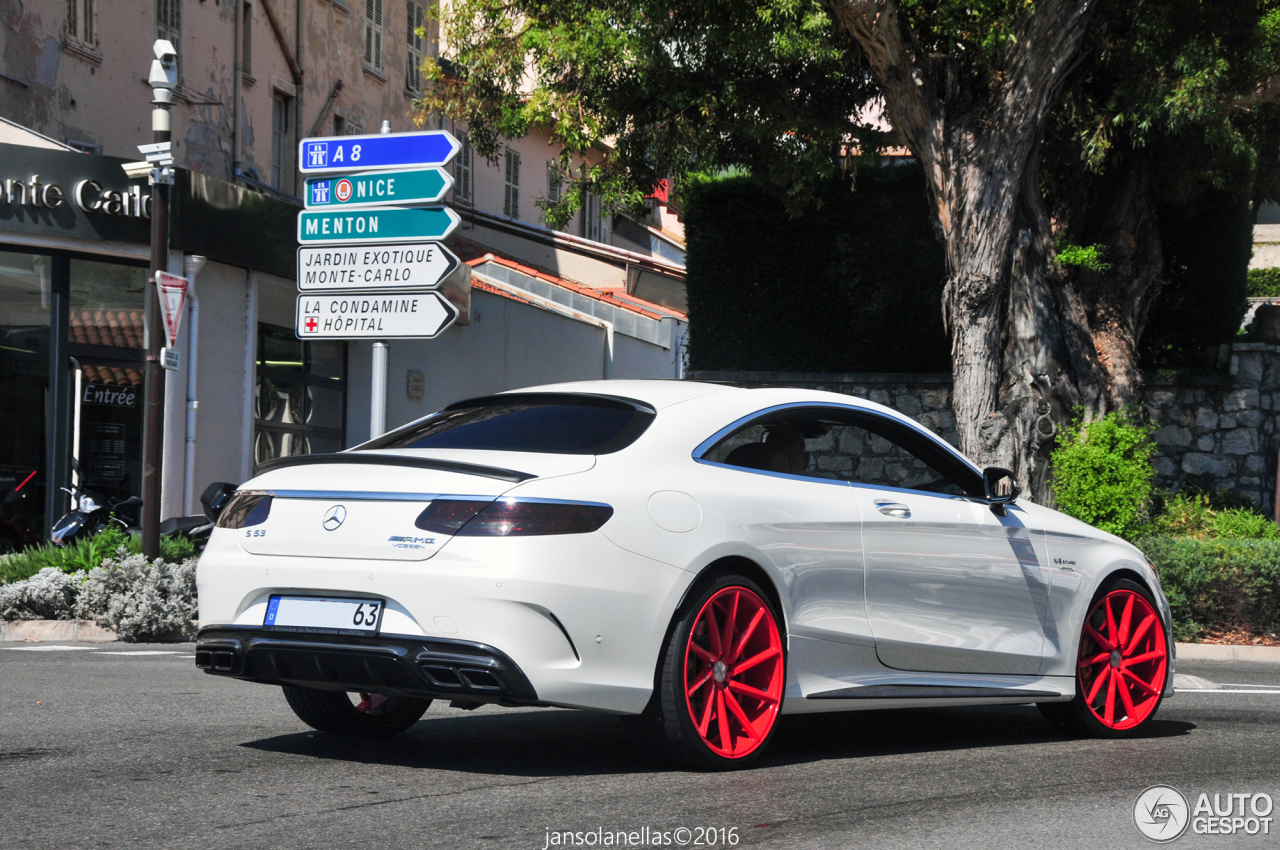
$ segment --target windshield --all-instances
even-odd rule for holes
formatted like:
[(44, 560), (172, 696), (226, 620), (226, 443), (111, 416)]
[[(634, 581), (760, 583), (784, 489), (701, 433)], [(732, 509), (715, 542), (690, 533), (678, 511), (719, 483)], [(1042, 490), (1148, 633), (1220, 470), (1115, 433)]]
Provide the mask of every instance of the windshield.
[(579, 394), (528, 394), (492, 396), (455, 403), (436, 415), (404, 427), (363, 445), (360, 449), (467, 449), (562, 454), (609, 454), (629, 446), (649, 427), (656, 413), (649, 405), (627, 399)]

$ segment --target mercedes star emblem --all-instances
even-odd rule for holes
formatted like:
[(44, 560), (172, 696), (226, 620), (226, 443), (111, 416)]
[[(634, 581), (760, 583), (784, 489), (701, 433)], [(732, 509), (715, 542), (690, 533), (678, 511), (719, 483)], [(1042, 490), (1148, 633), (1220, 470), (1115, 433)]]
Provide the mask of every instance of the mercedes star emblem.
[(339, 528), (345, 521), (347, 512), (344, 506), (340, 505), (335, 505), (326, 511), (322, 521), (323, 527), (328, 531), (333, 531)]

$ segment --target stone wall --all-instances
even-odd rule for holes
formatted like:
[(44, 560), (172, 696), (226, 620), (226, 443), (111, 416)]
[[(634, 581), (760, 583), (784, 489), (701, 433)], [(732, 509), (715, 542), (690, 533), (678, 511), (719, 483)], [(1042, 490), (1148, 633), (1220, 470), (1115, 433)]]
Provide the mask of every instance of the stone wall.
[[(1157, 487), (1171, 491), (1191, 486), (1210, 492), (1226, 491), (1240, 494), (1268, 513), (1275, 512), (1277, 454), (1280, 446), (1275, 420), (1280, 413), (1280, 346), (1260, 343), (1242, 343), (1231, 346), (1229, 374), (1149, 379), (1143, 406), (1155, 427)], [(951, 376), (943, 374), (793, 373), (753, 372), (693, 372), (687, 376), (691, 379), (731, 381), (757, 386), (794, 386), (862, 397), (894, 408), (919, 422), (955, 446), (958, 442), (951, 405)]]

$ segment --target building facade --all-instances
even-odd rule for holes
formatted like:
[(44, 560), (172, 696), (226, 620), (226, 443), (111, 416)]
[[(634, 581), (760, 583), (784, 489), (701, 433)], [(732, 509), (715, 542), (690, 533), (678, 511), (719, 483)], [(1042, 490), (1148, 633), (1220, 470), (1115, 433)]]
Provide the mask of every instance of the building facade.
[[(121, 170), (151, 138), (148, 70), (154, 38), (167, 38), (178, 48), (181, 80), (171, 115), (178, 183), (173, 187), (169, 269), (194, 281), (178, 341), (181, 369), (167, 372), (162, 517), (199, 512), (199, 494), (210, 481), (246, 481), (260, 462), (283, 455), (333, 451), (359, 444), (370, 436), (371, 342), (299, 341), (294, 333), (298, 139), (310, 135), (412, 130), (419, 61), (437, 49), (426, 4), (391, 0), (34, 0), (0, 9), (4, 44), (0, 96), (0, 391), (9, 401), (0, 408), (0, 549), (37, 542), (69, 502), (63, 487), (80, 486), (114, 497), (140, 494), (146, 289), (149, 284), (149, 187)], [(647, 221), (620, 220), (591, 205), (561, 232), (544, 226), (537, 201), (558, 190), (547, 136), (535, 134), (505, 146), (497, 164), (475, 158), (467, 146), (452, 166), (456, 190), (448, 201), (464, 219), (449, 245), (466, 263), (462, 318), (435, 340), (396, 340), (391, 347), (385, 422), (392, 428), (459, 398), (584, 377), (681, 377), (685, 329), (682, 236), (677, 218), (661, 198)], [(445, 126), (463, 141), (466, 127)]]

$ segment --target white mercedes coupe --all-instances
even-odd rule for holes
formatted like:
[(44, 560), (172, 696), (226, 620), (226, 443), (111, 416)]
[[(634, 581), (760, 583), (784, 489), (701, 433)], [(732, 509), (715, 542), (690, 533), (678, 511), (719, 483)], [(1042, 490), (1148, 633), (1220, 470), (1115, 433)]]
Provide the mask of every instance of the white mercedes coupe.
[(299, 719), (324, 733), (394, 735), (414, 725), (434, 698), (454, 705), (557, 706), (615, 712), (684, 763), (705, 769), (743, 766), (764, 751), (780, 714), (908, 707), (1035, 703), (1051, 723), (1066, 731), (1110, 737), (1129, 736), (1149, 721), (1172, 688), (1174, 660), (1169, 608), (1152, 564), (1124, 540), (1025, 500), (1008, 470), (981, 469), (908, 417), (863, 399), (825, 392), (674, 381), (610, 381), (545, 386), (462, 401), (349, 451), (272, 460), (239, 489), (221, 515), (198, 567), (199, 618), (196, 665), (210, 674), (280, 686)]

